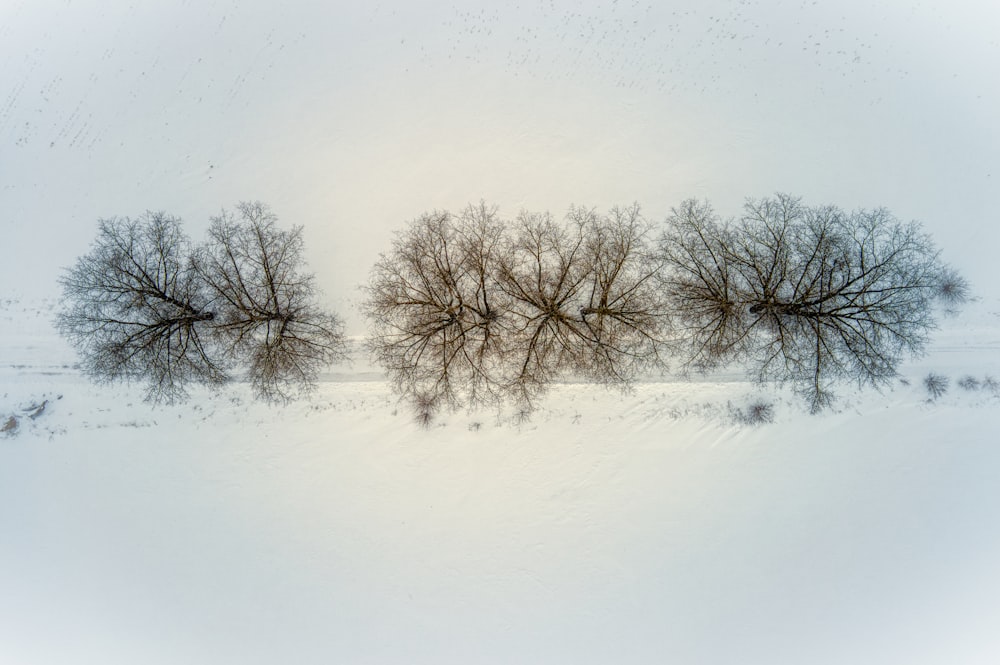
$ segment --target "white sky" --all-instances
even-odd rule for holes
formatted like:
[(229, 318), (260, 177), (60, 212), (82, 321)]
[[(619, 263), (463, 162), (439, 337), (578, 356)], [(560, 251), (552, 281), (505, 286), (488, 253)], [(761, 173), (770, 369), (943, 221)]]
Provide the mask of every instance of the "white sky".
[(365, 329), (353, 306), (370, 267), (400, 225), (422, 212), (485, 199), (512, 216), (522, 207), (559, 214), (573, 203), (601, 208), (638, 201), (654, 220), (687, 197), (708, 198), (723, 215), (736, 214), (743, 199), (783, 191), (846, 208), (885, 206), (904, 219), (920, 219), (980, 292), (992, 288), (996, 247), (1000, 245), (1000, 5), (992, 0), (916, 2), (737, 0), (620, 1), (472, 2), (325, 2), (0, 0), (0, 231), (5, 251), (0, 270), (0, 295), (55, 295), (59, 271), (88, 249), (98, 218), (161, 209), (183, 217), (197, 241), (211, 214), (244, 198), (267, 201), (284, 223), (305, 225), (308, 258), (330, 305), (348, 319), (351, 334)]

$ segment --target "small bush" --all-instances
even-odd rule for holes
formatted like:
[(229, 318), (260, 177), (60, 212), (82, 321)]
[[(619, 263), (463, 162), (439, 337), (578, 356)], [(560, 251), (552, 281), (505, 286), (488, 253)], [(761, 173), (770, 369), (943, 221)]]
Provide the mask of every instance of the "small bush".
[(761, 400), (755, 400), (748, 405), (746, 409), (742, 409), (730, 406), (731, 413), (734, 421), (740, 424), (754, 426), (773, 423), (774, 419), (774, 411), (772, 403)]
[(949, 381), (947, 377), (931, 372), (924, 379), (924, 386), (931, 400), (935, 400), (942, 396), (947, 392), (949, 385)]
[(761, 401), (756, 401), (749, 406), (746, 412), (746, 421), (748, 424), (755, 425), (772, 423), (774, 418), (773, 404)]
[(17, 434), (19, 426), (19, 422), (16, 416), (12, 415), (5, 421), (5, 424), (0, 429), (0, 433), (11, 437)]
[(987, 375), (983, 380), (981, 385), (982, 389), (987, 390), (994, 394), (1000, 393), (1000, 383), (993, 376)]
[(975, 391), (980, 389), (982, 385), (978, 379), (970, 375), (965, 375), (956, 383), (960, 388), (967, 391)]
[(939, 282), (936, 295), (944, 304), (948, 313), (954, 314), (958, 306), (969, 300), (970, 296), (970, 287), (967, 280), (951, 268), (946, 268), (941, 273), (939, 277)]
[(512, 422), (518, 426), (525, 425), (531, 421), (532, 413), (531, 409), (527, 406), (522, 406), (512, 415)]
[(440, 407), (440, 401), (437, 396), (426, 392), (422, 392), (415, 395), (412, 400), (415, 421), (421, 428), (430, 428), (436, 414)]

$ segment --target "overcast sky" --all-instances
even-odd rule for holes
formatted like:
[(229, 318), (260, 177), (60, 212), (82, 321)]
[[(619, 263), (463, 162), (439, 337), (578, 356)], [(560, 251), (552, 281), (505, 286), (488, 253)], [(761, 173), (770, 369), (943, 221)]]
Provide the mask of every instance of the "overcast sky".
[(993, 0), (916, 2), (737, 0), (484, 2), (329, 2), (0, 0), (0, 231), (5, 252), (0, 267), (0, 296), (56, 295), (59, 271), (88, 249), (99, 218), (162, 209), (184, 218), (193, 237), (199, 239), (210, 216), (242, 199), (268, 202), (284, 223), (305, 225), (308, 258), (329, 304), (347, 316), (352, 334), (364, 329), (353, 308), (370, 267), (401, 225), (427, 209), (453, 209), (484, 198), (512, 217), (521, 208), (560, 214), (573, 203), (601, 208), (637, 201), (656, 220), (685, 198), (708, 198), (723, 215), (737, 214), (744, 199), (782, 191), (847, 208), (885, 206), (904, 219), (919, 219), (935, 234), (948, 260), (963, 268), (978, 292), (994, 293), (1000, 226), (1000, 5)]

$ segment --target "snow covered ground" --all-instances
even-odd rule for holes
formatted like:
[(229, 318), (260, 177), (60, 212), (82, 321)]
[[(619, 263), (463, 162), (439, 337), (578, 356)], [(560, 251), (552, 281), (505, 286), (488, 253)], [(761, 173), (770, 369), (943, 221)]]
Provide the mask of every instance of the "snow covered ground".
[[(2, 0), (0, 4), (0, 443), (0, 665), (364, 663), (675, 663), (680, 665), (983, 664), (1000, 662), (1000, 401), (993, 388), (962, 389), (960, 378), (1000, 378), (1000, 311), (996, 275), (1000, 130), (1000, 5), (991, 0), (792, 2), (784, 0), (569, 0), (508, 4), (466, 0), (347, 2), (220, 0)], [(446, 413), (429, 429), (418, 428), (365, 358), (325, 374), (314, 397), (285, 407), (261, 406), (240, 385), (169, 408), (144, 405), (139, 387), (89, 385), (74, 368), (77, 359), (51, 328), (59, 271), (88, 250), (98, 219), (161, 210), (181, 217), (195, 242), (221, 207), (256, 198), (269, 204), (285, 225), (303, 224), (307, 257), (327, 305), (344, 317), (350, 335), (365, 334), (356, 288), (403, 222), (433, 208), (456, 210), (484, 198), (512, 218), (521, 208), (558, 215), (573, 204), (604, 209), (637, 201), (654, 222), (687, 197), (708, 198), (723, 217), (737, 213), (743, 199), (780, 191), (849, 209), (885, 206), (903, 220), (920, 219), (981, 299), (944, 324), (927, 357), (905, 364), (903, 382), (882, 394), (844, 387), (835, 411), (812, 418), (787, 390), (756, 388), (734, 372), (690, 380), (650, 378), (625, 395), (582, 384), (558, 384), (529, 422), (491, 413)], [(773, 404), (774, 423), (747, 427), (736, 416), (758, 398)], [(950, 378), (950, 391), (931, 403), (920, 382), (931, 371)]]
[[(964, 390), (955, 384), (964, 375), (1000, 377), (1000, 301), (978, 301), (946, 324), (930, 354), (903, 370), (910, 381), (882, 394), (846, 388), (837, 412), (812, 417), (784, 390), (758, 389), (736, 377), (649, 380), (625, 396), (582, 384), (560, 384), (526, 423), (488, 413), (445, 414), (431, 429), (420, 429), (363, 359), (326, 377), (313, 398), (285, 407), (261, 406), (241, 384), (217, 394), (195, 393), (189, 404), (155, 408), (141, 402), (139, 387), (93, 387), (73, 370), (74, 355), (50, 328), (53, 303), (7, 301), (0, 305), (0, 418), (16, 415), (21, 426), (0, 439), (0, 662), (22, 664), (81, 663), (993, 663), (1000, 654), (1000, 396), (988, 389)], [(773, 424), (740, 426), (731, 414), (757, 398), (775, 404)], [(951, 378), (950, 392), (932, 404), (919, 383), (929, 370)]]

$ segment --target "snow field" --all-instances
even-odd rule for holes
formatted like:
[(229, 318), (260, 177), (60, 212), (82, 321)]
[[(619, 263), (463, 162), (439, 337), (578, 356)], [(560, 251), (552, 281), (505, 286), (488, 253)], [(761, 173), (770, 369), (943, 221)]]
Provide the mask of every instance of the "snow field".
[[(1000, 569), (998, 410), (996, 395), (956, 387), (961, 372), (1000, 373), (991, 307), (975, 302), (971, 312), (949, 323), (933, 353), (904, 370), (911, 381), (885, 393), (845, 394), (838, 412), (810, 417), (786, 390), (755, 388), (734, 376), (646, 381), (625, 395), (582, 384), (559, 384), (529, 421), (488, 413), (448, 413), (422, 430), (365, 363), (336, 370), (311, 398), (281, 408), (259, 405), (241, 384), (215, 395), (196, 391), (186, 405), (152, 407), (141, 402), (139, 387), (93, 387), (72, 371), (72, 355), (47, 327), (46, 306), (9, 304), (3, 309), (4, 383), (3, 414), (48, 399), (44, 413), (0, 441), (0, 587), (0, 652), (11, 663), (407, 662), (988, 663), (998, 652)], [(734, 423), (730, 409), (760, 398), (775, 404), (775, 423), (753, 427)], [(949, 393), (929, 404), (919, 383), (926, 367), (952, 377)]]

